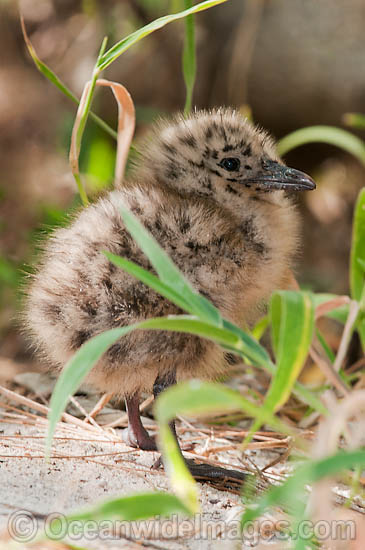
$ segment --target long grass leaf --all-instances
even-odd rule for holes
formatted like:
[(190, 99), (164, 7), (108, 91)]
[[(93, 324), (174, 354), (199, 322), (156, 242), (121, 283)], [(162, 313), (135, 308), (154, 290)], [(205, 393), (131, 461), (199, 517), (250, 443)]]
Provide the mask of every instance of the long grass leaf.
[(352, 242), (350, 258), (350, 289), (352, 298), (359, 302), (361, 311), (356, 326), (360, 338), (363, 351), (365, 352), (365, 271), (364, 267), (365, 257), (365, 188), (361, 188), (355, 207), (354, 218), (353, 223)]
[(188, 302), (190, 307), (194, 313), (203, 319), (218, 325), (222, 325), (222, 321), (220, 313), (206, 298), (198, 294), (192, 287), (188, 281), (175, 265), (164, 250), (160, 246), (154, 238), (144, 227), (134, 215), (126, 208), (121, 208), (121, 214), (128, 230), (134, 239), (148, 258), (162, 282), (171, 287), (176, 292), (180, 294), (184, 301)]
[(314, 309), (311, 297), (308, 293), (292, 291), (279, 291), (274, 293), (271, 299), (270, 308), (273, 342), (273, 346), (276, 352), (277, 373), (269, 390), (264, 404), (271, 410), (278, 410), (287, 400), (297, 379), (307, 357), (313, 336), (314, 326)]
[(118, 42), (103, 55), (100, 60), (98, 66), (98, 70), (104, 70), (123, 53), (133, 45), (153, 32), (163, 27), (167, 24), (177, 20), (221, 4), (228, 0), (208, 0), (181, 12), (164, 16), (159, 18), (134, 32)]
[(337, 127), (325, 126), (312, 126), (297, 130), (287, 135), (278, 142), (277, 148), (280, 155), (284, 155), (293, 149), (299, 146), (310, 143), (317, 142), (325, 143), (336, 146), (348, 152), (356, 157), (361, 163), (365, 165), (365, 144), (361, 139), (346, 131)]
[[(314, 309), (312, 300), (308, 293), (293, 291), (277, 291), (272, 296), (270, 304), (270, 311), (273, 347), (276, 355), (276, 372), (266, 396), (263, 408), (272, 413), (278, 410), (288, 399), (305, 361), (312, 341), (314, 328)], [(258, 419), (254, 424), (249, 434), (245, 440), (246, 445), (253, 433), (261, 426)]]
[(135, 328), (132, 324), (131, 326), (127, 327), (113, 329), (98, 335), (92, 338), (84, 344), (81, 347), (66, 365), (59, 376), (51, 397), (50, 406), (49, 420), (45, 454), (49, 456), (52, 441), (57, 422), (59, 421), (66, 407), (69, 398), (78, 388), (87, 375), (96, 364), (108, 348), (120, 338)]
[(196, 483), (188, 469), (176, 440), (168, 424), (164, 422), (159, 422), (159, 443), (164, 461), (164, 465), (174, 491), (192, 514), (196, 514), (199, 510), (199, 506), (198, 491)]
[[(184, 114), (188, 114), (191, 110), (193, 93), (196, 75), (196, 61), (195, 38), (195, 30), (194, 15), (188, 15), (185, 19), (185, 36), (182, 61), (183, 67), (183, 72), (186, 89), (186, 100), (184, 110)], [(184, 0), (184, 4), (185, 10), (190, 9), (193, 4), (192, 0)]]
[[(83, 205), (87, 206), (89, 202), (86, 192), (82, 183), (79, 171), (79, 158), (83, 134), (85, 129), (88, 117), (90, 112), (97, 80), (100, 73), (96, 64), (90, 81), (86, 83), (81, 98), (78, 108), (72, 131), (70, 151), (69, 156), (69, 160), (72, 172), (76, 182)], [(97, 63), (102, 55), (104, 53), (107, 41), (107, 37), (105, 37), (102, 43), (98, 56)]]
[(154, 408), (159, 427), (159, 439), (163, 454), (165, 467), (169, 474), (173, 488), (192, 513), (196, 512), (198, 504), (195, 484), (182, 458), (168, 424), (172, 419), (181, 414), (194, 416), (205, 414), (240, 410), (255, 418), (259, 418), (262, 423), (267, 423), (276, 429), (286, 433), (290, 433), (290, 429), (267, 411), (249, 401), (236, 392), (218, 384), (203, 382), (196, 380), (190, 380), (189, 382), (181, 383), (163, 392), (157, 400)]
[(157, 277), (148, 271), (131, 261), (108, 252), (104, 252), (105, 256), (113, 263), (117, 266), (144, 283), (157, 292), (188, 313), (195, 314), (189, 303), (184, 300), (179, 293), (175, 291), (172, 287), (164, 283)]
[(274, 429), (278, 429), (284, 433), (292, 433), (288, 426), (275, 417), (272, 412), (268, 411), (246, 399), (238, 392), (216, 383), (197, 380), (190, 380), (172, 387), (162, 393), (156, 401), (155, 410), (156, 417), (160, 423), (168, 423), (178, 415), (198, 416), (216, 413), (239, 410), (244, 412), (249, 416), (253, 418), (258, 418), (264, 423), (270, 424)]
[(353, 225), (352, 241), (350, 261), (350, 285), (351, 295), (354, 300), (360, 301), (363, 292), (365, 281), (365, 271), (363, 266), (365, 261), (365, 188), (362, 188), (359, 194), (355, 207)]
[[(76, 104), (79, 105), (79, 99), (46, 64), (41, 61), (36, 52), (27, 34), (22, 14), (20, 18), (23, 35), (26, 46), (31, 57), (39, 71), (52, 83), (67, 97)], [(110, 127), (107, 123), (94, 113), (90, 111), (90, 118), (112, 137), (113, 139), (117, 140), (117, 132)]]
[(105, 519), (110, 520), (116, 518), (121, 520), (130, 521), (142, 520), (159, 516), (167, 516), (173, 513), (178, 513), (189, 514), (189, 510), (186, 507), (176, 496), (167, 493), (157, 492), (152, 493), (143, 493), (110, 500), (98, 504), (83, 511), (77, 512), (67, 516), (67, 520), (72, 521), (78, 520), (87, 521), (91, 520), (100, 521)]

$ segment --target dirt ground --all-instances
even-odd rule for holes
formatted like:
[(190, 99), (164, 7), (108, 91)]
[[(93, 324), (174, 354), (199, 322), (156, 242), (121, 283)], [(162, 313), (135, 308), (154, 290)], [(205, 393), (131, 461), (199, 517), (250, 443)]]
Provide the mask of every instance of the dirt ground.
[[(31, 526), (39, 535), (44, 531), (44, 521), (36, 515), (56, 513), (67, 514), (87, 508), (107, 499), (156, 490), (172, 492), (165, 471), (150, 469), (158, 457), (158, 453), (135, 450), (125, 445), (120, 438), (122, 427), (126, 425), (125, 413), (108, 405), (97, 417), (95, 425), (82, 424), (80, 408), (90, 411), (100, 397), (92, 392), (78, 396), (68, 409), (72, 423), (60, 422), (54, 439), (50, 462), (46, 462), (43, 455), (47, 421), (44, 415), (20, 402), (11, 394), (0, 401), (0, 536), (7, 537), (7, 527), (17, 523), (15, 513), (21, 510), (32, 513), (36, 517), (37, 527)], [(243, 508), (238, 489), (221, 490), (206, 483), (199, 483), (201, 513), (193, 518), (173, 517), (167, 521), (139, 523), (139, 528), (150, 528), (148, 532), (129, 531), (131, 524), (126, 524), (114, 533), (108, 530), (106, 538), (95, 538), (94, 534), (88, 538), (69, 538), (69, 543), (86, 548), (149, 548), (226, 549), (237, 548), (239, 543), (238, 524)], [(234, 427), (224, 425), (213, 427), (182, 419), (178, 424), (178, 431), (186, 457), (195, 457), (241, 471), (256, 471), (285, 457), (286, 442), (280, 437), (262, 434), (252, 444), (252, 449), (242, 454), (237, 448), (237, 441), (242, 439), (242, 430), (245, 426), (244, 420)], [(36, 403), (45, 402), (54, 383), (45, 374), (23, 373), (15, 377), (20, 398), (22, 393), (31, 394), (36, 389), (38, 396)], [(272, 468), (268, 468), (262, 476), (268, 483), (280, 480), (289, 470), (288, 465), (279, 462)], [(153, 434), (157, 432), (155, 422), (147, 416), (149, 409), (147, 405), (143, 422)], [(248, 540), (242, 548), (250, 548), (254, 540)], [(116, 424), (120, 427), (104, 429), (107, 424)]]

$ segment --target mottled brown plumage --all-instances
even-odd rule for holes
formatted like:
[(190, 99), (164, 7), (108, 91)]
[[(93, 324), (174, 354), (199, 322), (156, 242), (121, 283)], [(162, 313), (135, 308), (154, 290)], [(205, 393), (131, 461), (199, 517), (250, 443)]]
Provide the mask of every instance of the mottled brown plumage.
[[(46, 248), (42, 262), (30, 288), (27, 306), (27, 323), (37, 348), (45, 354), (55, 370), (60, 369), (82, 344), (91, 337), (110, 328), (124, 326), (146, 318), (181, 313), (177, 307), (109, 262), (100, 251), (107, 250), (125, 257), (149, 269), (149, 262), (125, 229), (120, 213), (120, 205), (129, 207), (155, 237), (195, 288), (215, 304), (226, 318), (241, 325), (252, 320), (274, 289), (284, 285), (298, 242), (298, 216), (288, 195), (291, 190), (310, 189), (314, 187), (312, 180), (300, 172), (285, 167), (277, 155), (272, 141), (265, 132), (256, 128), (234, 111), (222, 109), (211, 112), (196, 112), (187, 119), (180, 117), (157, 126), (146, 144), (132, 177), (119, 188), (107, 194), (95, 204), (81, 211), (68, 228), (55, 231)], [(185, 377), (214, 378), (226, 365), (225, 353), (215, 344), (187, 334), (153, 331), (135, 331), (112, 346), (88, 377), (99, 389), (126, 396), (132, 423), (130, 438), (132, 443), (149, 448), (148, 435), (138, 423), (138, 395), (142, 391), (158, 393), (165, 386)]]

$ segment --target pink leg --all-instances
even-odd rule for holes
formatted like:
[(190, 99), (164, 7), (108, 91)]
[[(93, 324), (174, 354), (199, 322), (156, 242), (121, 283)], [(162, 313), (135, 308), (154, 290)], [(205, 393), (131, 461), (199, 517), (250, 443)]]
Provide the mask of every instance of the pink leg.
[(135, 448), (139, 448), (143, 450), (156, 451), (157, 447), (155, 441), (148, 433), (141, 421), (139, 409), (139, 395), (135, 394), (134, 396), (126, 398), (126, 406), (128, 417), (128, 427), (123, 433), (123, 440), (129, 445)]

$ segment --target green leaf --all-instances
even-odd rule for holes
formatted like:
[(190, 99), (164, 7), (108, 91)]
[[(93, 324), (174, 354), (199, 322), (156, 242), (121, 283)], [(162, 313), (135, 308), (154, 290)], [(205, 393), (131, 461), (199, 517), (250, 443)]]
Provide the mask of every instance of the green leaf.
[(351, 295), (353, 299), (360, 301), (361, 299), (364, 287), (364, 270), (362, 262), (365, 262), (365, 188), (362, 188), (359, 194), (355, 207), (353, 226), (352, 241), (350, 261), (350, 285)]
[(165, 469), (168, 475), (174, 490), (191, 514), (196, 514), (199, 510), (199, 504), (198, 491), (196, 483), (188, 469), (181, 451), (178, 446), (176, 439), (167, 423), (161, 422), (159, 425), (159, 430), (158, 434), (160, 445), (163, 455)]
[(240, 346), (242, 351), (244, 355), (250, 359), (254, 365), (259, 366), (263, 366), (271, 370), (271, 368), (275, 369), (275, 367), (271, 361), (270, 357), (268, 353), (265, 348), (258, 343), (254, 338), (232, 323), (224, 319), (223, 322), (223, 327), (228, 330), (235, 334), (239, 338), (241, 342)]
[[(313, 337), (314, 323), (314, 309), (311, 297), (308, 293), (293, 291), (277, 291), (272, 295), (270, 305), (271, 330), (273, 347), (276, 355), (276, 372), (267, 394), (263, 408), (271, 413), (277, 410), (286, 402), (290, 395), (308, 354), (309, 348)], [(254, 424), (245, 440), (246, 445), (251, 438), (253, 433), (258, 430), (261, 424), (258, 419)]]
[[(183, 53), (183, 72), (186, 89), (186, 100), (184, 109), (184, 113), (187, 114), (190, 112), (192, 105), (192, 99), (196, 75), (196, 62), (195, 39), (195, 32), (194, 15), (188, 15), (185, 19), (185, 37)], [(190, 9), (192, 6), (192, 0), (184, 0), (185, 9)]]
[(332, 364), (335, 362), (336, 356), (327, 342), (325, 338), (318, 328), (316, 330), (316, 334), (318, 339), (324, 350), (328, 358)]
[(174, 489), (193, 514), (197, 508), (197, 500), (196, 487), (180, 453), (175, 440), (168, 426), (169, 422), (178, 415), (197, 415), (227, 411), (242, 410), (249, 415), (255, 418), (259, 418), (262, 423), (267, 423), (285, 433), (290, 433), (289, 428), (267, 411), (249, 401), (236, 392), (218, 384), (203, 382), (196, 380), (191, 380), (172, 387), (160, 394), (154, 407), (155, 415), (159, 425), (159, 434), (165, 465)]
[(126, 259), (108, 252), (104, 252), (105, 256), (118, 267), (124, 270), (131, 275), (135, 277), (166, 298), (189, 313), (193, 313), (194, 308), (190, 307), (189, 303), (184, 300), (179, 293), (175, 292), (174, 288), (162, 282), (154, 275), (148, 271), (142, 268), (135, 263)]
[(357, 330), (360, 337), (363, 353), (365, 353), (365, 317), (363, 314), (358, 320), (356, 326), (356, 330)]
[(268, 315), (265, 315), (265, 316), (259, 319), (251, 331), (252, 336), (258, 341), (261, 339), (269, 325), (269, 319)]
[(228, 0), (208, 0), (181, 12), (164, 16), (137, 30), (118, 42), (103, 55), (99, 61), (98, 68), (100, 70), (104, 70), (123, 53), (133, 45), (145, 37), (169, 23), (220, 4)]
[[(84, 89), (75, 120), (71, 138), (71, 143), (69, 156), (69, 160), (72, 173), (76, 182), (82, 203), (86, 207), (89, 203), (88, 197), (85, 189), (82, 183), (79, 171), (79, 158), (81, 147), (82, 139), (91, 108), (92, 103), (98, 77), (100, 73), (97, 68), (97, 63), (93, 71), (89, 85), (85, 85)], [(98, 62), (102, 54), (104, 53), (107, 41), (107, 37), (105, 37), (102, 42), (97, 61)]]
[(259, 418), (263, 423), (267, 423), (276, 429), (280, 430), (287, 434), (290, 429), (270, 412), (246, 399), (238, 392), (216, 383), (208, 382), (203, 382), (199, 380), (189, 380), (172, 387), (162, 393), (157, 400), (155, 406), (155, 411), (156, 417), (160, 423), (166, 424), (178, 415), (187, 415), (191, 416), (204, 415), (214, 413), (240, 410), (244, 412), (249, 416), (253, 418)]
[(276, 356), (277, 372), (266, 398), (265, 405), (271, 410), (278, 410), (286, 401), (307, 357), (313, 336), (314, 324), (314, 309), (311, 297), (308, 293), (292, 291), (277, 291), (272, 296), (270, 306), (273, 345)]
[[(294, 513), (297, 522), (305, 516), (305, 509), (307, 501), (304, 497), (305, 485), (317, 482), (327, 477), (336, 475), (347, 469), (358, 466), (365, 467), (365, 451), (353, 451), (345, 452), (341, 451), (336, 454), (316, 461), (311, 461), (299, 467), (293, 475), (281, 485), (273, 487), (268, 491), (258, 501), (257, 498), (252, 506), (248, 505), (242, 517), (241, 522), (242, 528), (254, 521), (265, 513), (267, 509), (278, 506), (282, 506)], [(296, 530), (296, 534), (301, 533)]]
[[(223, 326), (241, 337), (242, 342), (251, 350), (248, 354), (246, 347), (243, 356), (249, 358), (255, 366), (260, 366), (267, 370), (271, 375), (275, 376), (277, 368), (271, 361), (269, 356), (265, 349), (255, 340), (251, 340), (253, 339), (241, 329), (235, 325), (223, 319)], [(328, 411), (321, 401), (317, 398), (315, 394), (298, 382), (295, 382), (293, 392), (296, 396), (299, 399), (314, 409), (322, 414), (327, 415)]]
[(100, 520), (117, 518), (121, 520), (129, 521), (142, 520), (159, 516), (167, 516), (173, 513), (178, 513), (189, 514), (189, 509), (175, 496), (167, 493), (157, 492), (152, 493), (144, 493), (106, 501), (84, 511), (67, 516), (68, 521), (81, 520), (87, 521), (92, 520), (100, 521)]
[(205, 320), (220, 326), (222, 325), (222, 319), (219, 310), (214, 307), (208, 300), (196, 292), (185, 277), (177, 268), (164, 250), (160, 246), (154, 238), (144, 227), (134, 215), (126, 208), (122, 208), (121, 213), (126, 227), (136, 242), (148, 258), (163, 283), (168, 286), (181, 296), (182, 299), (189, 304), (190, 311)]
[[(177, 329), (211, 339), (227, 349), (235, 352), (245, 359), (251, 361), (254, 365), (264, 368), (273, 375), (277, 368), (271, 361), (267, 351), (253, 338), (238, 327), (227, 320), (223, 320), (223, 330), (215, 330), (211, 323), (200, 320), (182, 316), (177, 316), (179, 324)], [(186, 301), (180, 294), (175, 291), (173, 286), (161, 282), (152, 274), (130, 261), (106, 252), (107, 257), (117, 265), (146, 284), (189, 313), (197, 312), (199, 316), (200, 310)], [(309, 390), (300, 384), (295, 382), (294, 392), (297, 397), (322, 414), (327, 414), (327, 410), (318, 398)], [(134, 232), (142, 228), (143, 234), (150, 235), (140, 224), (133, 228)], [(158, 251), (167, 256), (154, 239), (153, 244), (158, 246)], [(171, 260), (167, 257), (174, 269), (178, 271)], [(233, 338), (231, 333), (237, 336), (239, 340)], [(170, 327), (172, 320), (171, 315), (169, 321)]]
[(46, 455), (48, 456), (55, 428), (64, 411), (69, 398), (78, 388), (87, 375), (111, 345), (134, 329), (144, 329), (165, 330), (185, 332), (193, 334), (216, 341), (231, 350), (235, 349), (241, 354), (244, 347), (245, 353), (250, 353), (250, 348), (243, 345), (239, 338), (232, 332), (188, 316), (171, 316), (166, 318), (149, 319), (140, 323), (124, 327), (112, 329), (101, 334), (95, 336), (82, 345), (62, 371), (58, 379), (51, 398), (49, 418), (49, 425), (46, 446)]
[[(21, 22), (24, 39), (29, 53), (38, 70), (68, 98), (78, 105), (80, 100), (75, 95), (47, 65), (43, 63), (37, 55), (28, 37), (24, 23), (23, 17), (21, 17)], [(117, 132), (110, 127), (107, 123), (94, 113), (90, 111), (90, 116), (93, 120), (96, 123), (112, 137), (116, 140), (117, 138)]]
[(283, 156), (290, 151), (295, 148), (302, 145), (314, 142), (320, 142), (325, 143), (339, 147), (353, 155), (363, 164), (365, 165), (365, 144), (362, 140), (350, 133), (342, 129), (329, 126), (312, 126), (297, 130), (280, 139), (277, 146), (279, 155)]
[[(185, 332), (210, 339), (241, 355), (245, 354), (257, 361), (257, 354), (256, 347), (260, 345), (252, 339), (254, 347), (240, 340), (234, 332), (203, 322), (196, 318), (187, 316), (171, 316), (166, 318), (159, 318), (147, 320), (127, 327), (115, 328), (95, 336), (83, 344), (63, 369), (58, 379), (52, 395), (50, 405), (49, 422), (45, 455), (49, 456), (53, 436), (56, 426), (64, 411), (69, 398), (78, 388), (87, 375), (100, 359), (107, 349), (119, 339), (133, 330), (142, 329), (167, 330)], [(306, 396), (306, 392), (304, 388), (297, 387), (297, 390), (310, 405), (317, 409), (324, 408), (313, 395)], [(273, 366), (271, 372), (275, 371)], [(270, 368), (268, 363), (267, 368)]]
[(98, 335), (84, 343), (63, 369), (54, 388), (50, 402), (50, 411), (48, 417), (49, 420), (45, 454), (48, 457), (50, 453), (50, 449), (57, 422), (59, 421), (66, 407), (69, 398), (78, 388), (84, 379), (106, 350), (121, 337), (135, 328), (135, 324), (131, 326), (113, 329)]

